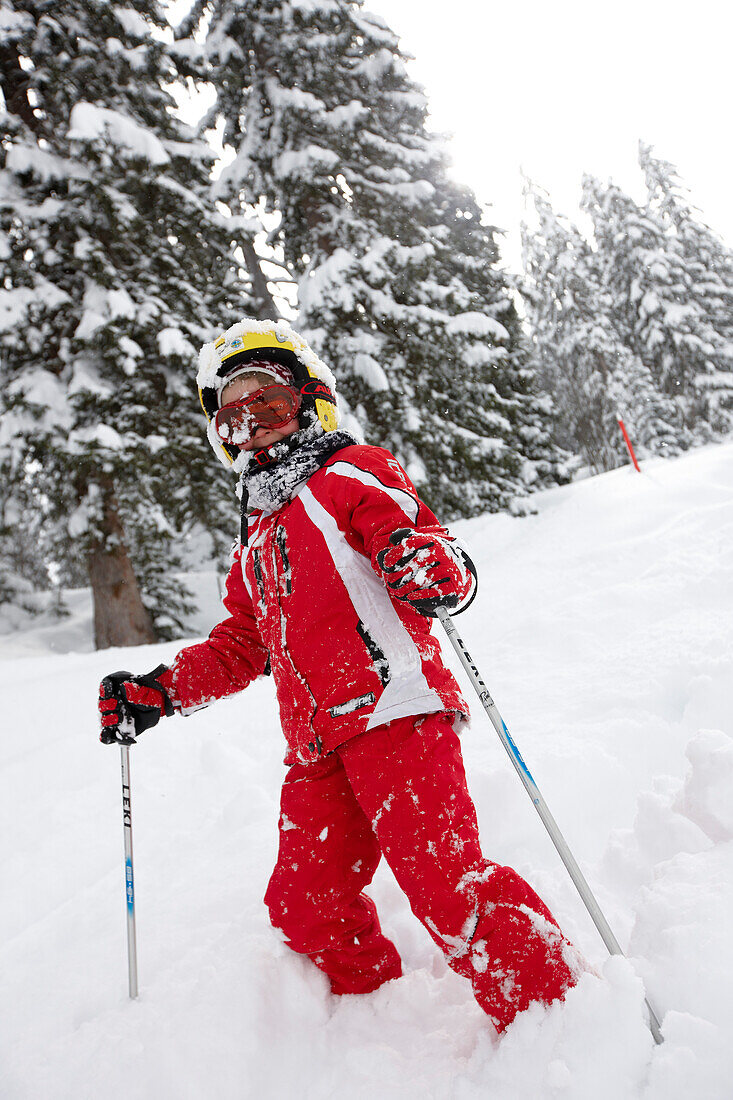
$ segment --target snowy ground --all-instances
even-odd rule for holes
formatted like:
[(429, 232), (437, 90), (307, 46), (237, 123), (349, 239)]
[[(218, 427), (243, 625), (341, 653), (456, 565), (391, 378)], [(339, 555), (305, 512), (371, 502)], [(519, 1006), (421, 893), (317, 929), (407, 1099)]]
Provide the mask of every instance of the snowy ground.
[[(733, 444), (699, 451), (676, 461), (648, 463), (642, 476), (627, 468), (539, 496), (536, 517), (488, 516), (459, 526), (482, 569), (479, 601), (459, 623), (515, 738), (630, 960), (610, 960), (478, 703), (463, 746), (488, 856), (516, 867), (532, 882), (604, 978), (587, 976), (562, 1005), (521, 1015), (498, 1044), (463, 980), (448, 972), (435, 947), (410, 913), (389, 872), (380, 867), (373, 889), (385, 925), (404, 955), (405, 977), (364, 998), (332, 998), (322, 975), (287, 950), (269, 926), (261, 900), (275, 855), (277, 804), (283, 747), (269, 681), (258, 682), (240, 697), (152, 730), (131, 754), (141, 998), (127, 999), (119, 751), (97, 743), (94, 694), (101, 675), (121, 667), (141, 672), (174, 655), (177, 645), (98, 653), (90, 651), (88, 600), (75, 593), (70, 620), (0, 638), (0, 681), (5, 722), (0, 745), (0, 871), (5, 888), (0, 923), (0, 1094), (4, 1100), (176, 1098), (440, 1098), (510, 1100), (727, 1100), (733, 1093), (733, 718)], [(643, 1019), (641, 980), (664, 1017), (665, 1045), (655, 1048)], [(215, 579), (206, 577), (203, 618), (217, 615)]]

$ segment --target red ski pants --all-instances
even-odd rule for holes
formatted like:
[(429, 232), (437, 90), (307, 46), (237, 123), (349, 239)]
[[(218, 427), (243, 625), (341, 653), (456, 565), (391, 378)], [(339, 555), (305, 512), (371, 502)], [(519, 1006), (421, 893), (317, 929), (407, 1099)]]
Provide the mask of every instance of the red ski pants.
[(459, 742), (449, 715), (437, 714), (396, 720), (351, 740), (315, 763), (293, 765), (282, 790), (279, 855), (265, 898), (273, 925), (283, 931), (292, 950), (307, 955), (329, 977), (333, 993), (365, 993), (402, 974), (397, 948), (382, 934), (374, 903), (362, 892), (372, 879), (383, 854), (413, 910), (443, 952), (451, 968), (471, 981), (476, 999), (500, 1031), (534, 1000), (548, 1003), (560, 997), (577, 979), (572, 950), (545, 904), (514, 870), (487, 861), (481, 853), (474, 805), (468, 793)]

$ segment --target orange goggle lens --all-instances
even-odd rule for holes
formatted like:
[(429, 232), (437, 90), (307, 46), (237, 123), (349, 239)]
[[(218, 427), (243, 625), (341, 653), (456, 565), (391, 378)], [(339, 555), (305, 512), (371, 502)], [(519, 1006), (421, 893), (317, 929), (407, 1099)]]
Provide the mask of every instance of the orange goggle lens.
[(214, 422), (217, 435), (227, 443), (243, 443), (251, 439), (257, 427), (267, 428), (275, 430), (287, 424), (297, 415), (302, 403), (301, 394), (292, 387), (280, 383), (266, 386), (220, 408), (217, 413)]

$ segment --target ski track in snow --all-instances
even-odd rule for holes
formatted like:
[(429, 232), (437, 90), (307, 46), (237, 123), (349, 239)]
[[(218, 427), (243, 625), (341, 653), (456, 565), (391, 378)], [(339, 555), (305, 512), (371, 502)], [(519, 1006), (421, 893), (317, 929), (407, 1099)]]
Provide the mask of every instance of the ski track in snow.
[[(496, 514), (455, 525), (480, 567), (481, 591), (459, 628), (538, 784), (629, 958), (610, 959), (475, 697), (463, 747), (487, 856), (515, 866), (534, 885), (602, 977), (586, 975), (563, 1004), (522, 1014), (499, 1042), (462, 979), (451, 973), (383, 865), (372, 888), (386, 929), (402, 952), (406, 976), (365, 997), (333, 998), (323, 974), (289, 951), (269, 925), (262, 898), (274, 858), (283, 750), (271, 681), (256, 682), (245, 694), (147, 733), (131, 754), (140, 999), (128, 1001), (119, 753), (97, 742), (95, 694), (100, 676), (119, 667), (144, 671), (173, 656), (181, 643), (91, 653), (88, 596), (73, 594), (71, 619), (0, 637), (3, 731), (0, 741), (0, 862), (4, 892), (0, 929), (0, 1094), (4, 1100), (195, 1098), (423, 1098), (515, 1100), (729, 1100), (733, 1086), (733, 719), (733, 448), (732, 444), (699, 450), (677, 460), (646, 462), (642, 476), (627, 468), (537, 496), (537, 515), (522, 519)], [(662, 1017), (666, 1043), (655, 1048), (644, 1020), (642, 979)], [(211, 575), (201, 623), (218, 615)], [(450, 649), (445, 656), (469, 691)]]

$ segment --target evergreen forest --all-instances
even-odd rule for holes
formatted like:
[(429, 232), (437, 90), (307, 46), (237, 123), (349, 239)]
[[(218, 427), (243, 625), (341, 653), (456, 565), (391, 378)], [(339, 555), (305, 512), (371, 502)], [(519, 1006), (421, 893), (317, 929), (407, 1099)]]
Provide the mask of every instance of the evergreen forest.
[[(233, 479), (211, 454), (195, 384), (198, 349), (242, 317), (288, 318), (336, 373), (346, 426), (395, 454), (442, 523), (491, 511), (529, 512), (535, 490), (629, 461), (618, 421), (621, 416), (640, 456), (672, 454), (726, 437), (733, 427), (733, 253), (705, 223), (672, 165), (642, 143), (638, 159), (647, 194), (644, 203), (589, 176), (582, 181), (583, 230), (555, 212), (543, 188), (527, 180), (522, 274), (508, 271), (500, 253), (501, 234), (471, 190), (451, 175), (449, 144), (430, 129), (427, 99), (394, 32), (359, 0), (194, 0), (174, 27), (166, 5), (152, 0), (0, 0), (0, 606), (4, 627), (49, 606), (65, 588), (92, 588), (96, 647), (138, 644), (182, 636), (192, 603), (179, 574), (224, 561), (240, 526)], [(186, 104), (204, 90), (209, 107), (195, 123)]]

